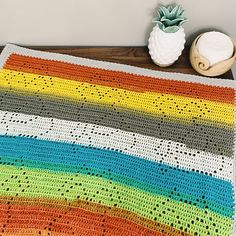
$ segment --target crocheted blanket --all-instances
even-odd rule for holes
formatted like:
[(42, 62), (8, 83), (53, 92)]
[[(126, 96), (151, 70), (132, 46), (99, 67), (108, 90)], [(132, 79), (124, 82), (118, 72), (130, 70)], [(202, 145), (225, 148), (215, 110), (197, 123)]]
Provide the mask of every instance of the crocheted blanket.
[(229, 80), (205, 78), (198, 76), (161, 72), (112, 63), (103, 62), (63, 55), (26, 49), (12, 45), (6, 45), (0, 57), (0, 235), (90, 235), (148, 235), (152, 236), (177, 235), (212, 235), (224, 236), (233, 235), (234, 219), (234, 205), (235, 150), (234, 146), (235, 116), (235, 82)]

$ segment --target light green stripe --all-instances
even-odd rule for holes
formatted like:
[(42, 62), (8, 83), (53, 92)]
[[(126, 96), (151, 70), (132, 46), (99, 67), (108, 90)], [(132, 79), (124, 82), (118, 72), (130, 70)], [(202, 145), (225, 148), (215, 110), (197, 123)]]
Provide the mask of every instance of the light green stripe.
[[(123, 209), (131, 211), (141, 216), (153, 220), (156, 216), (156, 221), (168, 225), (174, 223), (173, 227), (181, 230), (181, 226), (188, 229), (191, 234), (198, 232), (200, 236), (206, 234), (208, 230), (212, 234), (217, 233), (213, 230), (218, 229), (218, 235), (224, 236), (229, 235), (231, 230), (233, 221), (226, 217), (221, 216), (207, 210), (203, 210), (185, 203), (177, 202), (162, 196), (156, 196), (143, 191), (119, 184), (111, 181), (96, 177), (78, 174), (66, 174), (28, 169), (23, 167), (18, 168), (0, 165), (0, 183), (0, 195), (15, 196), (17, 193), (19, 197), (37, 198), (37, 197), (73, 201), (77, 199), (77, 195), (81, 199), (103, 204), (109, 206), (116, 206)], [(213, 222), (218, 226), (212, 227)], [(208, 225), (209, 229), (205, 230)], [(194, 221), (193, 225), (190, 221)], [(186, 226), (190, 223), (190, 227)]]

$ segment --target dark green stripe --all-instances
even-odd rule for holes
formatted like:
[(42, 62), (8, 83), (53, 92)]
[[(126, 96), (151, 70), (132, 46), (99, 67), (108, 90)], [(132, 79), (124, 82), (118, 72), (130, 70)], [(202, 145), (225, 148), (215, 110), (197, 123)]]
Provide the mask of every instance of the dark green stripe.
[(206, 151), (219, 155), (223, 155), (231, 157), (233, 154), (233, 142), (234, 134), (233, 130), (226, 129), (200, 124), (196, 121), (189, 125), (182, 124), (168, 120), (168, 117), (159, 117), (159, 118), (129, 110), (128, 111), (123, 109), (111, 106), (103, 106), (100, 104), (90, 104), (81, 102), (75, 103), (67, 101), (63, 99), (55, 99), (40, 95), (30, 96), (22, 94), (18, 94), (5, 91), (0, 91), (0, 109), (12, 112), (18, 112), (33, 115), (47, 117), (51, 117), (66, 120), (90, 123), (142, 134), (144, 135), (156, 137), (162, 139), (183, 143), (190, 148)]

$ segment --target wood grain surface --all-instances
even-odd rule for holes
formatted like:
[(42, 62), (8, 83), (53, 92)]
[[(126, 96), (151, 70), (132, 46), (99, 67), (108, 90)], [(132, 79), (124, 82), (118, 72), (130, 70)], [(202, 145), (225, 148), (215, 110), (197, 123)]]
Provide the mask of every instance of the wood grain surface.
[[(177, 62), (171, 66), (167, 68), (162, 68), (154, 64), (151, 59), (149, 55), (147, 47), (28, 47), (28, 48), (40, 50), (45, 51), (53, 52), (87, 58), (119, 63), (125, 64), (151, 69), (162, 71), (183, 73), (199, 75), (192, 67), (189, 60), (189, 48), (187, 47), (183, 52), (181, 56)], [(231, 70), (224, 74), (219, 77), (234, 80), (233, 75)], [(3, 47), (0, 47), (0, 51), (1, 51)]]

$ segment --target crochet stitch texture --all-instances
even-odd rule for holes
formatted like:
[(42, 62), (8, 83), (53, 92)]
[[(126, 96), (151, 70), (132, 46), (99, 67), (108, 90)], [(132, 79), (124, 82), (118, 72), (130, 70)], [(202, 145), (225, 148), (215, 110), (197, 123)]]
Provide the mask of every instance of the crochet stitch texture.
[(0, 235), (81, 235), (112, 235), (144, 235), (171, 236), (175, 235), (222, 236), (233, 235), (235, 208), (234, 194), (235, 174), (235, 81), (205, 78), (198, 76), (160, 72), (123, 65), (27, 49), (8, 44), (4, 49), (0, 57)]

